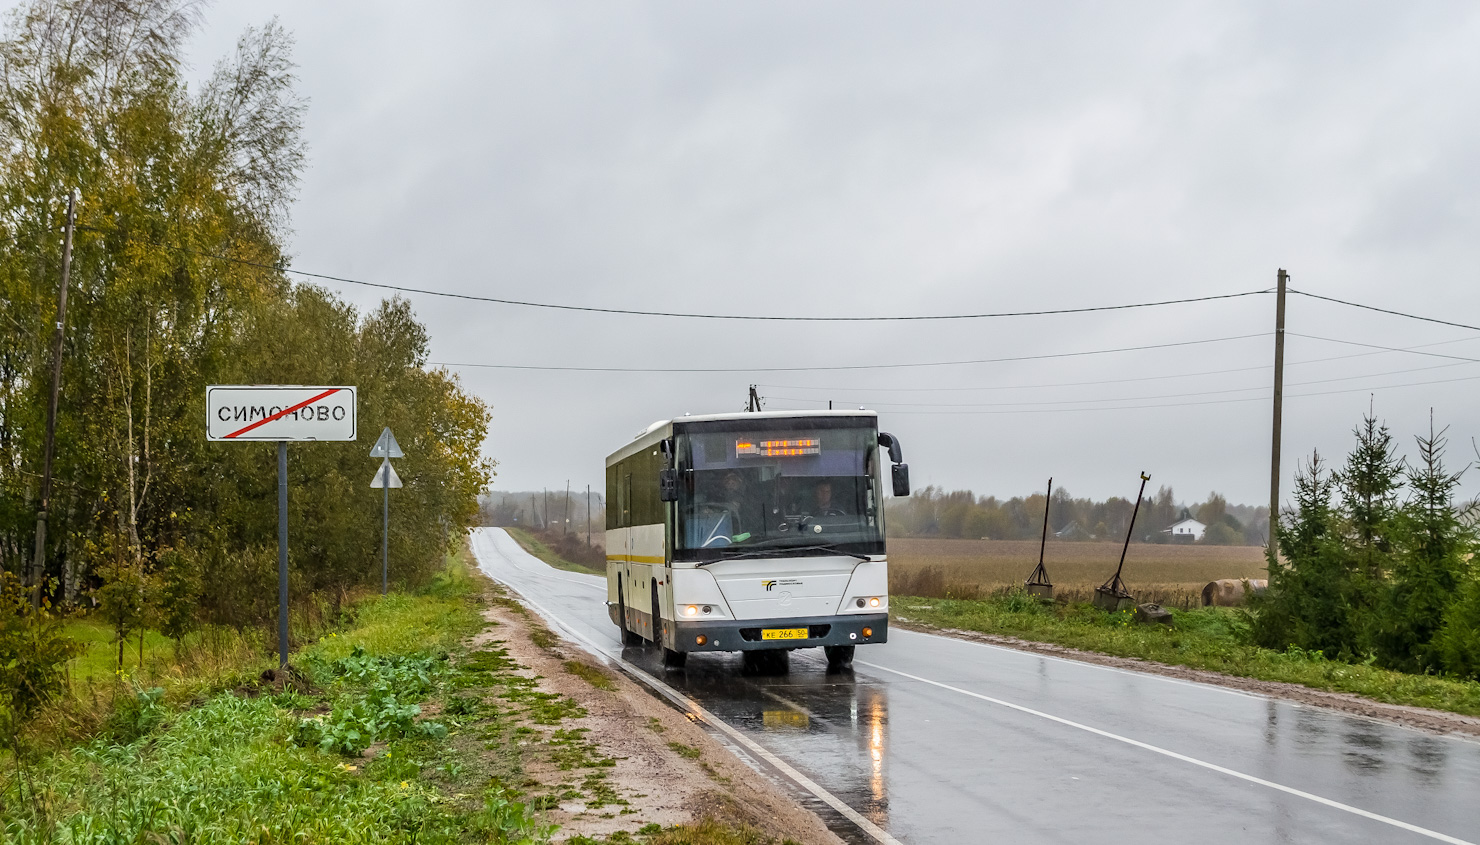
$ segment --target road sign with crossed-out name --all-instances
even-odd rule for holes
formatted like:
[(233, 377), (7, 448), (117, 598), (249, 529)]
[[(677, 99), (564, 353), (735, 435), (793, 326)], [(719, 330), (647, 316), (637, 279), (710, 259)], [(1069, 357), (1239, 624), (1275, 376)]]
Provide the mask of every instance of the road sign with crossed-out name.
[(206, 390), (208, 426), (207, 439), (213, 441), (351, 441), (356, 440), (356, 388), (352, 386), (244, 385), (212, 385)]

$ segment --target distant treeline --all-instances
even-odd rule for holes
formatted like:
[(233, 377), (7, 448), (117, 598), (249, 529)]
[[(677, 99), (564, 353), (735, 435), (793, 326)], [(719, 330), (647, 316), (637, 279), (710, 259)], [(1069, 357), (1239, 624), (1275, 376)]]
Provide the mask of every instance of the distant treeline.
[(480, 521), (484, 526), (511, 527), (524, 527), (534, 531), (565, 529), (583, 536), (587, 533), (588, 503), (592, 533), (603, 536), (605, 528), (605, 503), (601, 493), (592, 490), (588, 501), (586, 488), (566, 490), (563, 486), (559, 489), (513, 492), (489, 491), (480, 496)]
[[(886, 505), (886, 528), (891, 536), (1012, 540), (1035, 539), (1042, 535), (1045, 498), (1043, 493), (1000, 499), (994, 496), (977, 496), (970, 490), (950, 491), (928, 485), (907, 498), (890, 499)], [(1230, 505), (1223, 496), (1213, 491), (1204, 502), (1187, 505), (1179, 503), (1171, 487), (1161, 487), (1155, 495), (1142, 500), (1132, 540), (1151, 543), (1174, 542), (1167, 529), (1183, 518), (1191, 517), (1207, 526), (1201, 542), (1213, 545), (1263, 545), (1268, 529), (1268, 507)], [(1055, 487), (1048, 512), (1049, 530), (1056, 539), (1082, 541), (1123, 540), (1135, 506), (1130, 500), (1116, 497), (1103, 501), (1075, 497), (1065, 488)]]

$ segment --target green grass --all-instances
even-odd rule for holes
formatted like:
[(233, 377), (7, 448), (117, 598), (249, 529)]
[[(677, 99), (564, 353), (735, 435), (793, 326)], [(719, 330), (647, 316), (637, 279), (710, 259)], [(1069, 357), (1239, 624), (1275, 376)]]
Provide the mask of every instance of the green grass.
[(1174, 627), (1135, 624), (1131, 611), (1106, 613), (1086, 604), (1043, 604), (1019, 593), (983, 600), (967, 600), (895, 596), (890, 599), (894, 617), (928, 625), (1016, 637), (1118, 656), (1215, 671), (1259, 680), (1294, 683), (1321, 690), (1355, 694), (1388, 703), (1423, 707), (1480, 717), (1480, 682), (1407, 674), (1364, 665), (1332, 661), (1301, 651), (1279, 652), (1252, 645), (1246, 612), (1240, 609), (1208, 608), (1173, 612)]
[(556, 569), (587, 574), (607, 575), (605, 565), (599, 567), (586, 565), (565, 559), (525, 529), (514, 527), (506, 527), (505, 530), (515, 539), (518, 544), (528, 552)]
[[(139, 672), (122, 683), (115, 675), (116, 648), (111, 630), (90, 620), (74, 620), (72, 628), (89, 649), (71, 668), (87, 687), (112, 690), (108, 714), (83, 742), (60, 748), (44, 742), (0, 768), (0, 842), (33, 845), (44, 843), (245, 842), (269, 845), (296, 843), (534, 843), (548, 841), (556, 829), (542, 821), (541, 810), (572, 801), (606, 814), (633, 815), (633, 833), (615, 832), (605, 843), (773, 843), (748, 827), (709, 820), (665, 829), (643, 823), (608, 779), (616, 761), (587, 738), (587, 729), (565, 725), (587, 712), (569, 696), (545, 692), (498, 640), (471, 652), (462, 642), (487, 625), (480, 613), (485, 601), (511, 601), (499, 588), (475, 584), (459, 554), (427, 590), (372, 598), (353, 606), (346, 625), (294, 653), (293, 663), (311, 683), (304, 689), (257, 687), (254, 676), (264, 661), (261, 639), (217, 648), (217, 656), (244, 653), (246, 664), (220, 671), (243, 679), (236, 686), (217, 686), (189, 699), (138, 685)], [(167, 639), (145, 636), (145, 663), (153, 681), (175, 648)], [(571, 660), (565, 668), (603, 690), (615, 686), (605, 672)], [(532, 755), (557, 773), (544, 783), (525, 774)]]
[[(71, 661), (68, 668), (74, 680), (101, 679), (111, 677), (118, 669), (118, 646), (114, 638), (114, 629), (98, 616), (71, 617), (64, 624), (64, 631), (67, 637), (82, 645), (85, 650)], [(174, 642), (154, 631), (145, 631), (145, 663), (171, 650)], [(123, 671), (133, 674), (139, 671), (138, 637), (131, 634), (123, 649)]]
[(668, 747), (676, 753), (683, 757), (690, 759), (697, 759), (702, 755), (698, 748), (674, 741), (668, 743)]
[[(24, 844), (58, 841), (82, 843), (166, 841), (285, 843), (437, 843), (533, 841), (549, 834), (515, 795), (495, 781), (473, 778), (455, 743), (483, 705), (451, 702), (451, 689), (477, 686), (454, 659), (461, 639), (482, 626), (472, 584), (460, 562), (452, 562), (435, 584), (423, 593), (372, 599), (358, 607), (354, 623), (294, 654), (294, 664), (305, 668), (318, 686), (313, 692), (251, 695), (216, 693), (193, 707), (174, 709), (156, 692), (145, 690), (120, 704), (105, 730), (86, 744), (31, 759), (26, 779), (0, 775), (0, 840)], [(323, 751), (317, 741), (326, 731), (304, 732), (305, 724), (371, 732)], [(448, 697), (436, 719), (422, 716), (422, 703)], [(110, 647), (92, 626), (76, 626), (96, 646)], [(371, 760), (341, 754), (373, 743)]]
[(563, 666), (567, 672), (582, 678), (596, 688), (608, 691), (614, 691), (618, 688), (615, 682), (606, 672), (582, 662), (572, 660), (563, 662)]

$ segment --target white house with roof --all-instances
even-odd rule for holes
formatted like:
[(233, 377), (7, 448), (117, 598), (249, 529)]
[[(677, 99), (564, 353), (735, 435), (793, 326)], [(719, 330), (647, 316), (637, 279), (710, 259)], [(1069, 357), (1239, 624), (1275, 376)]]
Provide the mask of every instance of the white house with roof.
[(1200, 541), (1206, 529), (1206, 525), (1191, 517), (1190, 512), (1184, 508), (1181, 519), (1162, 531), (1163, 534), (1168, 534), (1173, 542), (1179, 542), (1188, 543)]

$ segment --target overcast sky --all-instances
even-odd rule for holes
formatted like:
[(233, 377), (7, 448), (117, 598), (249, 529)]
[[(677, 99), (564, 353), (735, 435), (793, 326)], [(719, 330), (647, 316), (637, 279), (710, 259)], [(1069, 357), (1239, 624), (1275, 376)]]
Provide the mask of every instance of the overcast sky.
[[(214, 5), (192, 49), (194, 76), (203, 77), (244, 28), (276, 16), (296, 36), (311, 158), (293, 215), (295, 268), (393, 284), (565, 304), (713, 313), (866, 316), (1012, 311), (1108, 305), (1269, 289), (1283, 266), (1298, 289), (1480, 326), (1480, 8), (1471, 3), (707, 3), (255, 2)], [(602, 484), (603, 457), (657, 418), (740, 409), (753, 382), (771, 409), (866, 405), (901, 439), (915, 482), (1007, 496), (1039, 490), (1049, 476), (1076, 496), (1134, 496), (1140, 470), (1192, 502), (1214, 488), (1240, 503), (1268, 501), (1274, 296), (1070, 316), (881, 324), (782, 324), (580, 314), (411, 296), (438, 363), (759, 369), (687, 375), (551, 372), (452, 367), (494, 413), (485, 452), (499, 462), (495, 490)], [(1284, 489), (1299, 457), (1315, 448), (1340, 458), (1370, 400), (1409, 450), (1430, 415), (1451, 428), (1453, 463), (1470, 461), (1480, 425), (1480, 363), (1350, 345), (1424, 346), (1425, 352), (1480, 360), (1480, 333), (1290, 297)], [(1023, 362), (840, 371), (761, 372), (759, 368), (902, 364), (1047, 355), (1240, 337), (1195, 345)], [(340, 284), (343, 298), (369, 309), (381, 292)], [(1479, 469), (1467, 475), (1467, 496), (1480, 490)]]

